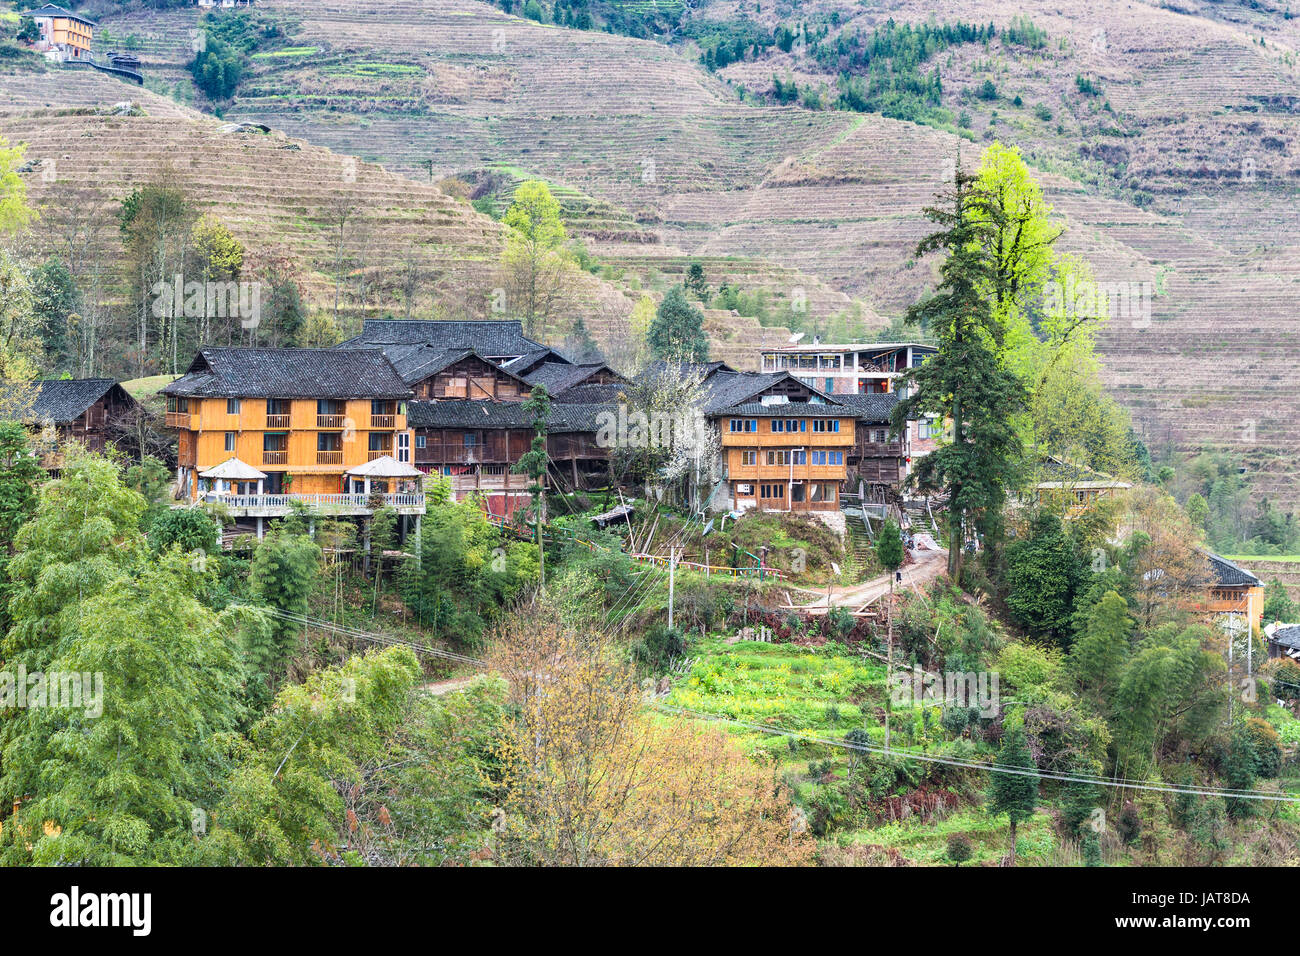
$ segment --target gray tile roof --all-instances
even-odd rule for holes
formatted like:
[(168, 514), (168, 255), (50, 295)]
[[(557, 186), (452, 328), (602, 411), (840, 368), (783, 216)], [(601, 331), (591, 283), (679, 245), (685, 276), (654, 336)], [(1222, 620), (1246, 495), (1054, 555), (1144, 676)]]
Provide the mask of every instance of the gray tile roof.
[(1228, 587), (1246, 587), (1261, 586), (1262, 582), (1253, 574), (1225, 559), (1212, 553), (1206, 552), (1213, 583), (1219, 586)]
[(853, 409), (847, 406), (836, 404), (824, 404), (800, 402), (764, 405), (760, 403), (745, 403), (717, 410), (709, 413), (718, 416), (764, 417), (781, 418), (820, 417), (856, 417)]
[(381, 350), (217, 348), (200, 349), (186, 375), (162, 389), (163, 394), (193, 397), (384, 399), (405, 399), (413, 394)]
[[(749, 403), (776, 385), (787, 380), (799, 381), (796, 377), (785, 371), (769, 373), (720, 371), (705, 379), (703, 386), (705, 393), (702, 410), (706, 416), (722, 414), (724, 409)], [(800, 386), (806, 388), (814, 395), (834, 404), (836, 400), (815, 387), (799, 382)]]
[(30, 411), (24, 411), (24, 419), (30, 422), (42, 422), (69, 423), (76, 420), (109, 391), (116, 389), (121, 392), (120, 399), (134, 404), (134, 400), (113, 379), (95, 378), (91, 379), (47, 379), (24, 383), (0, 383), (0, 390), (11, 391), (19, 396), (24, 409), (31, 403)]
[(1271, 642), (1290, 649), (1300, 650), (1300, 625), (1287, 625), (1276, 628), (1269, 640)]
[[(482, 429), (533, 428), (533, 417), (522, 402), (501, 402), (455, 399), (434, 401), (413, 401), (408, 404), (408, 422), (412, 428), (451, 428)], [(599, 427), (598, 418), (602, 411), (614, 411), (613, 406), (606, 404), (552, 404), (548, 423), (548, 433), (556, 433), (596, 431)]]
[(876, 423), (888, 423), (893, 409), (900, 399), (897, 393), (850, 394), (834, 394), (833, 399), (854, 409), (859, 420)]
[(361, 334), (338, 345), (337, 349), (351, 349), (370, 346), (427, 345), (442, 349), (472, 349), (489, 358), (518, 357), (549, 349), (523, 335), (521, 322), (510, 320), (461, 321), (421, 320), (387, 320), (366, 320)]
[(606, 363), (594, 363), (582, 365), (559, 363), (548, 361), (541, 364), (524, 376), (525, 380), (530, 384), (542, 384), (551, 395), (557, 395), (570, 388), (580, 385), (593, 376), (603, 371), (613, 373)]
[(625, 394), (628, 388), (628, 384), (614, 383), (608, 384), (582, 384), (568, 388), (554, 397), (556, 402), (567, 404), (609, 404), (618, 402)]

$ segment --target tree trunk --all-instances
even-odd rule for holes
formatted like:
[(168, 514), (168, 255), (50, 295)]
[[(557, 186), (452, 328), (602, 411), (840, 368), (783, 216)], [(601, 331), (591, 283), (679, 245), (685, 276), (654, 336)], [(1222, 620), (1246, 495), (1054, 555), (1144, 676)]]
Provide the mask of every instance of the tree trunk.
[(1009, 818), (1010, 828), (1009, 866), (1015, 866), (1016, 862), (1017, 823), (1013, 817)]

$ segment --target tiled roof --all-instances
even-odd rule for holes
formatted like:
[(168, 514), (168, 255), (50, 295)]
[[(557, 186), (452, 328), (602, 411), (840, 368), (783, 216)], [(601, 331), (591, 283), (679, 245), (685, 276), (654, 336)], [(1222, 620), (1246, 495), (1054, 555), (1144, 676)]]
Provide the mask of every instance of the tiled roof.
[[(408, 421), (412, 428), (472, 428), (495, 429), (518, 428), (529, 429), (533, 428), (533, 417), (522, 402), (499, 402), (476, 400), (442, 400), (438, 401), (413, 401), (408, 404)], [(548, 423), (548, 433), (595, 431), (599, 428), (598, 417), (602, 411), (613, 411), (612, 406), (604, 404), (553, 404), (551, 408)]]
[(1261, 586), (1262, 582), (1256, 576), (1225, 559), (1212, 553), (1206, 552), (1214, 584), (1225, 587), (1248, 587)]
[(899, 401), (899, 395), (894, 392), (884, 393), (852, 394), (834, 394), (833, 399), (854, 409), (858, 419), (875, 423), (888, 423), (893, 409)]
[(1274, 630), (1269, 640), (1273, 643), (1300, 651), (1300, 625), (1284, 625)]
[(854, 410), (844, 405), (798, 402), (776, 404), (746, 403), (711, 411), (710, 415), (725, 416), (789, 418), (806, 417), (855, 417)]
[(531, 351), (517, 358), (502, 363), (503, 367), (516, 374), (523, 375), (531, 373), (544, 363), (552, 363), (560, 365), (568, 365), (572, 363), (557, 351), (544, 346), (538, 346)]
[(593, 376), (603, 371), (614, 373), (605, 363), (595, 363), (583, 365), (566, 364), (548, 361), (539, 365), (524, 377), (529, 384), (545, 386), (549, 393), (554, 395), (581, 384)]
[(581, 384), (566, 389), (552, 397), (557, 403), (570, 404), (609, 404), (617, 402), (624, 395), (628, 388), (627, 384), (617, 383), (608, 384)]
[[(759, 373), (753, 372), (740, 373), (723, 371), (710, 376), (704, 383), (705, 395), (703, 411), (706, 416), (721, 414), (724, 409), (746, 404), (774, 386), (786, 380), (798, 380), (788, 372)], [(834, 404), (835, 400), (819, 389), (801, 382), (801, 386), (808, 389), (812, 394)]]
[(297, 349), (203, 348), (195, 358), (186, 375), (162, 389), (164, 394), (194, 397), (408, 399), (412, 393), (382, 351), (375, 349)]
[[(0, 383), (0, 389), (14, 392), (24, 411), (23, 418), (30, 422), (43, 422), (68, 423), (77, 419), (109, 391), (115, 388), (122, 392), (121, 398), (126, 401), (134, 402), (114, 379), (96, 378), (92, 379), (47, 379), (24, 383)], [(30, 401), (30, 411), (26, 410)]]
[(51, 4), (47, 4), (37, 9), (21, 12), (21, 16), (40, 17), (57, 17), (70, 18), (94, 26), (95, 22), (80, 14), (74, 13), (62, 7)]
[(352, 349), (371, 346), (410, 345), (427, 345), (442, 349), (472, 349), (485, 356), (492, 358), (524, 356), (547, 348), (523, 335), (521, 322), (511, 320), (463, 321), (413, 320), (366, 320), (361, 334), (335, 347), (341, 349)]

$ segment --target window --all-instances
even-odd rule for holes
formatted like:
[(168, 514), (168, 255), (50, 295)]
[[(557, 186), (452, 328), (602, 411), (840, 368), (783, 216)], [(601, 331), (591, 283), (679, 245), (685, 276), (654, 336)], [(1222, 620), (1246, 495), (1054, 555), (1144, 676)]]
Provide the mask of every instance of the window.
[(756, 419), (730, 419), (729, 424), (730, 431), (734, 433), (743, 432), (753, 433), (758, 431)]
[(342, 434), (338, 432), (322, 432), (318, 434), (318, 451), (342, 451)]
[(411, 458), (410, 441), (410, 434), (403, 432), (398, 434), (398, 451), (397, 460), (400, 462), (409, 462)]
[(418, 449), (424, 449), (427, 445), (427, 436), (423, 435), (415, 435), (415, 447)]
[(765, 499), (784, 499), (785, 495), (785, 484), (764, 484), (760, 486), (760, 498)]
[(236, 398), (228, 398), (227, 403), (227, 415), (236, 415), (240, 414), (240, 399)]
[(226, 452), (234, 452), (236, 448), (236, 432), (226, 432), (224, 438), (224, 447)]
[(742, 451), (741, 456), (741, 464), (743, 465), (752, 466), (757, 464), (757, 451)]
[(814, 433), (838, 433), (840, 430), (840, 421), (837, 419), (820, 419), (814, 421)]
[(266, 412), (268, 416), (279, 415), (290, 415), (290, 402), (286, 399), (268, 399), (266, 402)]
[(263, 442), (264, 452), (281, 452), (287, 450), (287, 443), (288, 435), (281, 433), (268, 433), (264, 435)]
[(796, 433), (802, 431), (806, 431), (806, 421), (795, 419), (772, 419), (770, 422), (770, 430), (775, 433)]
[(767, 453), (766, 463), (769, 465), (789, 465), (791, 462), (791, 450), (769, 450)]
[(793, 463), (797, 465), (804, 465), (808, 462), (806, 460), (807, 452), (801, 449), (792, 452)]
[(875, 441), (882, 444), (887, 442), (888, 434), (886, 429), (877, 429), (875, 433)]
[(843, 465), (843, 451), (812, 451), (812, 465)]
[(825, 383), (823, 391), (829, 393), (833, 391), (833, 378), (826, 378), (824, 381)]
[(467, 448), (471, 448), (477, 446), (477, 433), (473, 432), (465, 432), (463, 436), (463, 445)]
[(805, 499), (805, 489), (803, 483), (794, 483), (791, 487), (791, 493), (790, 497), (792, 502), (803, 502)]

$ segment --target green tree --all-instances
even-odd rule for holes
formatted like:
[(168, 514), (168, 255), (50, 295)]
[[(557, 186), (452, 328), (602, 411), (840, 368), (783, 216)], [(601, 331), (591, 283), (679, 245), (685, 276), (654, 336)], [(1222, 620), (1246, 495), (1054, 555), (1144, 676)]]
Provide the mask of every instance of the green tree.
[(36, 322), (36, 330), (41, 339), (45, 355), (44, 367), (48, 370), (58, 372), (70, 370), (73, 358), (69, 346), (69, 335), (75, 336), (80, 296), (74, 279), (62, 260), (51, 256), (31, 274), (32, 309)]
[[(249, 579), (253, 594), (264, 605), (281, 614), (304, 615), (309, 610), (308, 599), (316, 580), (321, 554), (319, 547), (307, 536), (279, 528), (266, 536), (256, 549), (250, 566)], [(277, 616), (269, 632), (252, 632), (244, 652), (249, 674), (249, 692), (254, 701), (264, 703), (270, 699), (296, 649), (298, 636), (302, 629), (300, 624)]]
[(1273, 579), (1266, 584), (1264, 590), (1263, 624), (1278, 622), (1283, 623), (1294, 623), (1298, 615), (1296, 603), (1291, 600), (1284, 584), (1279, 579)]
[(1038, 799), (1038, 779), (1035, 766), (1022, 725), (1017, 725), (1006, 732), (994, 766), (1032, 771), (1027, 773), (992, 772), (988, 794), (988, 811), (994, 815), (1006, 814), (1009, 822), (1009, 863), (1014, 866), (1016, 859), (1016, 841), (1018, 824), (1032, 818)]
[[(240, 714), (237, 696), (240, 672), (235, 652), (236, 613), (218, 615), (203, 606), (195, 595), (202, 575), (181, 555), (173, 553), (147, 563), (130, 577), (120, 577), (91, 598), (76, 602), (77, 634), (62, 643), (49, 671), (67, 674), (95, 675), (97, 690), (83, 698), (82, 709), (23, 708), (13, 719), (0, 787), (8, 799), (31, 796), (4, 831), (4, 863), (111, 865), (178, 862), (209, 792), (205, 775), (214, 735), (233, 729)], [(45, 831), (47, 822), (59, 830)]]
[(32, 453), (26, 429), (16, 422), (0, 422), (0, 635), (4, 634), (10, 625), (9, 600), (11, 585), (7, 571), (9, 561), (15, 550), (15, 541), (19, 528), (35, 513), (37, 502), (37, 490), (47, 476), (38, 459)]
[(685, 288), (701, 302), (707, 301), (709, 290), (704, 269), (701, 263), (694, 261), (688, 266), (685, 282)]
[(1061, 644), (1068, 643), (1075, 599), (1082, 582), (1083, 568), (1077, 547), (1058, 516), (1048, 511), (1040, 511), (1033, 518), (1027, 536), (1009, 546), (1006, 552), (1006, 603), (1014, 619), (1034, 637), (1048, 639)]
[(1202, 533), (1207, 529), (1209, 518), (1209, 507), (1204, 497), (1199, 492), (1193, 494), (1188, 498), (1184, 509), (1191, 524)]
[[(232, 764), (214, 816), (215, 824), (194, 850), (198, 862), (219, 865), (321, 865), (338, 855), (345, 841), (356, 847), (393, 819), (386, 805), (394, 764), (427, 761), (433, 755), (405, 747), (403, 739), (417, 711), (415, 689), (422, 676), (418, 661), (408, 648), (392, 648), (351, 657), (344, 664), (314, 672), (301, 684), (288, 684), (279, 691), (273, 707), (251, 728), (247, 740), (230, 739), (226, 759)], [(360, 862), (355, 854), (346, 859)]]
[[(876, 558), (889, 576), (889, 606), (887, 624), (887, 646), (888, 650), (887, 665), (887, 687), (892, 688), (893, 638), (894, 584), (896, 571), (902, 565), (905, 555), (899, 526), (891, 519), (887, 519), (882, 525), (875, 543)], [(890, 717), (892, 709), (892, 701), (888, 696), (885, 705), (885, 732), (886, 750), (890, 741)]]
[(1109, 591), (1090, 610), (1084, 630), (1070, 650), (1070, 669), (1081, 686), (1089, 693), (1102, 701), (1107, 701), (1120, 676), (1130, 651), (1130, 642), (1135, 623), (1130, 614), (1127, 602), (1116, 591)]
[(709, 342), (703, 327), (703, 314), (689, 303), (682, 286), (674, 286), (664, 297), (650, 326), (647, 338), (653, 354), (659, 358), (671, 361), (708, 362)]
[(545, 573), (543, 528), (545, 508), (545, 485), (549, 464), (547, 448), (547, 435), (550, 412), (550, 396), (544, 385), (539, 384), (532, 387), (529, 399), (523, 405), (524, 411), (532, 417), (534, 435), (529, 451), (522, 455), (512, 470), (517, 473), (526, 475), (532, 480), (529, 487), (534, 515), (539, 566), (539, 590), (545, 595)]
[(562, 295), (565, 280), (570, 264), (564, 245), (568, 235), (561, 217), (560, 207), (545, 182), (530, 179), (520, 184), (502, 221), (509, 228), (502, 259), (510, 284), (512, 308), (523, 320), (526, 334), (536, 335), (550, 319)]
[(27, 144), (20, 143), (11, 147), (6, 137), (0, 136), (0, 235), (18, 231), (32, 220), (35, 214), (27, 202), (27, 191), (26, 184), (17, 171), (22, 163)]
[(943, 228), (918, 244), (917, 257), (942, 249), (948, 254), (940, 269), (942, 279), (934, 295), (907, 310), (906, 322), (927, 328), (938, 340), (937, 354), (904, 375), (905, 398), (899, 401), (892, 412), (893, 430), (901, 433), (913, 417), (937, 417), (951, 422), (951, 438), (916, 463), (916, 482), (921, 488), (945, 491), (949, 498), (949, 576), (959, 581), (968, 517), (989, 540), (1000, 535), (1000, 516), (1007, 492), (1014, 485), (1022, 453), (1022, 441), (1013, 419), (1026, 405), (1025, 389), (1004, 360), (1004, 330), (986, 293), (997, 280), (996, 262), (986, 251), (995, 241), (986, 217), (987, 204), (973, 176), (957, 168), (954, 189), (946, 196), (951, 208), (928, 207), (925, 215)]

